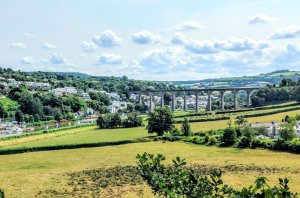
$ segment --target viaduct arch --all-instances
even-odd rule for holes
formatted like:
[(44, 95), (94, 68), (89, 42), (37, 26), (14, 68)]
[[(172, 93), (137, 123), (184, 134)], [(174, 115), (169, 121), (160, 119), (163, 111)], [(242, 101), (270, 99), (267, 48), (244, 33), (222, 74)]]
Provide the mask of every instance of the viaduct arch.
[(230, 92), (233, 94), (234, 102), (234, 109), (238, 109), (238, 102), (237, 97), (239, 92), (244, 90), (247, 94), (247, 107), (251, 106), (251, 95), (254, 91), (259, 89), (259, 87), (237, 87), (235, 88), (212, 88), (194, 89), (172, 90), (166, 90), (144, 91), (131, 91), (130, 90), (129, 95), (134, 93), (138, 95), (139, 101), (141, 104), (142, 100), (142, 94), (148, 95), (150, 99), (149, 102), (149, 106), (150, 110), (154, 110), (153, 96), (156, 95), (160, 95), (160, 107), (164, 106), (164, 97), (165, 93), (171, 93), (172, 99), (171, 104), (171, 108), (174, 112), (176, 109), (176, 94), (179, 93), (183, 93), (183, 110), (187, 112), (187, 94), (190, 93), (194, 93), (196, 97), (195, 106), (195, 111), (198, 112), (199, 110), (199, 93), (202, 92), (206, 93), (208, 97), (207, 105), (206, 109), (208, 110), (206, 111), (212, 111), (212, 93), (215, 92), (219, 92), (220, 94), (220, 110), (223, 111), (225, 110), (225, 103), (224, 98), (225, 92)]

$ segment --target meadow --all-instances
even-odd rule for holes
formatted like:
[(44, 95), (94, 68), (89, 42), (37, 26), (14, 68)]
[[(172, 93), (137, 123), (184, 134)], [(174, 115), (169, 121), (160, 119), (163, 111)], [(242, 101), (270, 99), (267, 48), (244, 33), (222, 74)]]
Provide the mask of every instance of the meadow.
[[(157, 153), (161, 153), (167, 156), (167, 162), (170, 162), (173, 157), (180, 156), (186, 160), (190, 166), (200, 166), (225, 169), (224, 180), (228, 183), (236, 187), (240, 187), (247, 184), (251, 184), (257, 176), (266, 176), (272, 184), (276, 183), (278, 177), (289, 177), (292, 190), (300, 192), (300, 186), (298, 185), (300, 181), (300, 159), (299, 155), (287, 153), (274, 152), (263, 150), (257, 150), (209, 147), (176, 142), (177, 143), (149, 142), (105, 147), (39, 152), (0, 156), (0, 175), (1, 179), (0, 186), (5, 189), (7, 197), (33, 197), (37, 195), (50, 196), (59, 195), (61, 192), (62, 197), (79, 197), (79, 194), (72, 194), (70, 190), (73, 186), (69, 186), (69, 173), (81, 173), (82, 171), (97, 170), (100, 168), (106, 168), (132, 166), (136, 165), (135, 154), (144, 152)], [(117, 186), (113, 185), (99, 189), (103, 196), (111, 193), (111, 198), (120, 195), (127, 197), (138, 197), (142, 195), (145, 197), (153, 197), (149, 188), (142, 182), (129, 186), (125, 181)], [(88, 179), (86, 175), (80, 175), (72, 182), (76, 182), (76, 188), (80, 188), (80, 181)], [(90, 187), (86, 186), (79, 192), (89, 194), (88, 188)], [(110, 175), (111, 180), (115, 180), (114, 175)]]
[[(291, 189), (300, 193), (300, 156), (296, 154), (253, 149), (220, 148), (213, 146), (203, 146), (180, 142), (145, 142), (143, 143), (135, 143), (113, 146), (106, 146), (91, 148), (68, 149), (62, 150), (34, 152), (8, 155), (0, 155), (0, 188), (4, 189), (7, 197), (81, 197), (82, 195), (99, 197), (154, 197), (150, 189), (141, 179), (136, 169), (136, 161), (135, 156), (139, 153), (147, 152), (152, 153), (161, 153), (167, 156), (167, 163), (177, 156), (185, 158), (191, 168), (208, 170), (219, 169), (224, 171), (223, 177), (225, 182), (238, 188), (243, 186), (252, 184), (257, 176), (266, 176), (272, 184), (276, 184), (279, 177), (286, 177), (290, 179)], [(0, 141), (1, 150), (16, 148), (27, 148), (73, 144), (105, 142), (116, 142), (124, 140), (132, 140), (153, 136), (148, 134), (145, 127), (110, 129), (100, 130), (95, 126), (90, 126), (51, 133)], [(191, 123), (192, 131), (197, 132), (228, 127), (228, 119), (219, 121), (199, 122)], [(247, 118), (249, 123), (262, 122), (280, 121), (287, 115), (292, 116), (300, 114), (300, 110), (271, 115)]]

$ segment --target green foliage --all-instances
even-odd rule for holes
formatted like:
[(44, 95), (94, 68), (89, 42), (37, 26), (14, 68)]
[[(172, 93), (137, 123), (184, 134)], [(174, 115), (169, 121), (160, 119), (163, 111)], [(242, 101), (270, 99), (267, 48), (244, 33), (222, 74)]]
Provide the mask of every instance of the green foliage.
[(243, 124), (247, 123), (247, 119), (246, 121), (245, 116), (240, 115), (236, 117), (236, 124), (240, 125), (244, 125)]
[(174, 122), (173, 113), (170, 109), (166, 107), (161, 107), (163, 108), (157, 108), (153, 111), (149, 112), (149, 117), (148, 124), (147, 128), (149, 133), (157, 133), (158, 136), (162, 136), (165, 132), (167, 132), (171, 131), (174, 126)]
[(17, 110), (19, 106), (17, 102), (14, 101), (9, 98), (1, 98), (0, 101), (0, 115), (2, 118), (5, 117), (9, 117), (13, 115), (16, 110)]
[(279, 129), (279, 134), (282, 139), (286, 141), (288, 141), (292, 140), (295, 136), (295, 132), (294, 125), (287, 123), (285, 123), (281, 125)]
[(169, 166), (163, 165), (162, 162), (166, 159), (163, 155), (159, 154), (155, 156), (151, 154), (145, 153), (141, 155), (137, 154), (139, 172), (143, 178), (152, 189), (154, 193), (161, 196), (173, 198), (178, 197), (185, 197), (194, 198), (203, 197), (212, 198), (235, 197), (249, 197), (258, 198), (262, 197), (271, 198), (276, 197), (280, 198), (287, 197), (293, 198), (294, 197), (298, 197), (298, 194), (290, 192), (288, 179), (279, 179), (279, 186), (270, 187), (267, 183), (267, 179), (263, 177), (256, 178), (255, 184), (248, 187), (244, 187), (240, 190), (235, 189), (224, 183), (222, 179), (222, 173), (219, 171), (214, 171), (208, 176), (200, 176), (191, 169), (186, 168), (186, 162), (179, 157), (171, 161), (174, 163)]
[(267, 136), (268, 134), (268, 129), (265, 127), (260, 127), (256, 129), (256, 135), (262, 135)]
[(143, 124), (143, 122), (141, 117), (137, 117), (139, 116), (135, 113), (131, 114), (130, 113), (127, 117), (127, 119), (126, 119), (122, 122), (122, 126), (126, 128), (132, 127), (136, 127), (144, 125)]
[(5, 197), (4, 194), (4, 190), (0, 188), (0, 198), (4, 198)]
[(104, 129), (120, 127), (125, 127), (125, 128), (142, 126), (143, 124), (142, 118), (137, 116), (138, 115), (134, 113), (129, 115), (128, 116), (125, 120), (122, 121), (120, 115), (117, 113), (113, 114), (109, 114), (101, 115), (98, 117), (96, 122), (100, 129)]
[(241, 129), (241, 133), (244, 137), (248, 138), (251, 143), (252, 141), (255, 137), (255, 131), (256, 133), (255, 129), (249, 126), (246, 126)]
[(190, 121), (186, 118), (185, 117), (181, 127), (181, 132), (182, 132), (184, 136), (190, 136), (192, 134), (191, 129), (189, 122)]
[(234, 145), (237, 140), (237, 135), (236, 128), (232, 127), (229, 127), (225, 129), (223, 134), (221, 138), (222, 146), (230, 146)]

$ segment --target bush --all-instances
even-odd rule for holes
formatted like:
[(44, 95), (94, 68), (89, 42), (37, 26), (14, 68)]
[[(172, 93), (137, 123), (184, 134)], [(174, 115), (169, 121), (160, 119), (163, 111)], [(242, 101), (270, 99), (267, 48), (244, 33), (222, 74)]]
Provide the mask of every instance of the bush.
[(185, 117), (181, 127), (181, 132), (182, 130), (183, 135), (188, 136), (190, 136), (192, 134), (191, 129), (189, 122), (190, 121), (186, 118)]
[(208, 138), (207, 145), (215, 145), (217, 142), (217, 140), (215, 136), (211, 136)]
[(236, 128), (233, 127), (229, 127), (225, 129), (222, 137), (221, 138), (221, 142), (222, 142), (221, 146), (230, 146), (234, 145), (237, 140)]
[(4, 190), (0, 188), (0, 198), (4, 198), (5, 197), (4, 194)]
[(136, 127), (144, 125), (143, 124), (143, 122), (141, 117), (137, 117), (139, 116), (135, 113), (128, 115), (127, 119), (126, 119), (122, 122), (122, 126), (126, 128), (132, 127)]
[(289, 183), (288, 179), (279, 179), (279, 186), (270, 187), (267, 183), (267, 179), (263, 177), (256, 178), (255, 184), (248, 187), (244, 187), (240, 190), (234, 188), (223, 182), (222, 177), (222, 173), (219, 171), (214, 171), (208, 176), (201, 176), (194, 172), (192, 169), (186, 168), (186, 162), (178, 157), (173, 160), (173, 164), (171, 166), (167, 166), (162, 163), (166, 158), (160, 154), (156, 156), (147, 153), (141, 154), (143, 155), (137, 154), (138, 164), (138, 168), (142, 177), (152, 189), (154, 193), (160, 196), (173, 198), (178, 197), (185, 197), (194, 198), (203, 197), (212, 198), (235, 197), (279, 197), (290, 197), (288, 198), (298, 197), (298, 194), (290, 192), (288, 183)]
[(237, 147), (242, 148), (246, 148), (251, 146), (251, 142), (248, 137), (243, 136), (238, 140)]

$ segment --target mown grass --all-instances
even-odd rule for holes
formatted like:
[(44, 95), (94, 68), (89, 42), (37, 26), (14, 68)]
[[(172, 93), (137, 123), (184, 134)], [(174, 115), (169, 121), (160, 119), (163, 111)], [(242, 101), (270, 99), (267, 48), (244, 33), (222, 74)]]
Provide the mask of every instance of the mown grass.
[(71, 135), (58, 136), (50, 138), (40, 139), (35, 140), (17, 144), (1, 147), (0, 150), (6, 149), (19, 148), (28, 148), (46, 146), (66, 145), (77, 144), (93, 143), (110, 142), (114, 142), (126, 140), (132, 140), (151, 136), (144, 127), (131, 128), (127, 128), (109, 129), (100, 130), (96, 127), (91, 127), (80, 132), (71, 134)]
[[(80, 129), (75, 129), (54, 133), (56, 134), (47, 134), (35, 136), (9, 140), (4, 141), (0, 141), (0, 150), (6, 149), (27, 148), (46, 146), (66, 145), (75, 144), (93, 143), (106, 142), (114, 142), (124, 140), (133, 140), (139, 138), (149, 137), (151, 135), (147, 133), (146, 127), (128, 128), (110, 129), (100, 130), (95, 126), (93, 127), (88, 127)], [(196, 122), (191, 123), (191, 128), (194, 133), (204, 132), (204, 131), (220, 129), (227, 128), (229, 120), (218, 120), (220, 121)], [(300, 114), (300, 109), (295, 111), (285, 112), (272, 115), (263, 116), (248, 118), (247, 117), (248, 123), (265, 122), (281, 122), (286, 115), (293, 116)], [(180, 129), (181, 124), (176, 124), (176, 127)]]
[[(149, 152), (152, 153), (161, 153), (167, 156), (167, 163), (177, 156), (185, 158), (189, 165), (202, 165), (212, 167), (228, 166), (247, 167), (261, 167), (267, 170), (277, 170), (269, 172), (262, 172), (252, 168), (246, 171), (242, 171), (228, 172), (224, 174), (224, 180), (228, 183), (236, 187), (244, 186), (253, 183), (254, 179), (259, 176), (265, 176), (269, 179), (271, 183), (275, 184), (278, 177), (287, 177), (290, 179), (291, 189), (300, 193), (300, 179), (299, 174), (300, 160), (300, 156), (295, 154), (259, 150), (224, 148), (201, 146), (177, 142), (169, 142), (165, 143), (159, 142), (150, 142), (148, 143), (139, 143), (116, 146), (68, 150), (37, 152), (12, 155), (0, 156), (0, 187), (5, 189), (7, 197), (34, 197), (40, 192), (44, 192), (50, 190), (63, 191), (68, 188), (68, 174), (81, 171), (102, 168), (109, 168), (119, 166), (136, 166), (136, 161), (135, 157), (137, 153)], [(139, 197), (130, 186), (124, 187), (114, 187), (114, 191), (122, 191), (122, 196), (133, 197)], [(144, 197), (153, 197), (149, 188), (141, 184), (143, 191)], [(71, 195), (63, 197), (73, 197)]]

